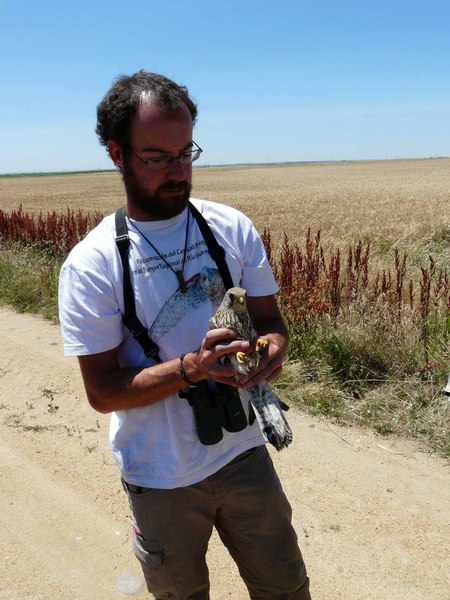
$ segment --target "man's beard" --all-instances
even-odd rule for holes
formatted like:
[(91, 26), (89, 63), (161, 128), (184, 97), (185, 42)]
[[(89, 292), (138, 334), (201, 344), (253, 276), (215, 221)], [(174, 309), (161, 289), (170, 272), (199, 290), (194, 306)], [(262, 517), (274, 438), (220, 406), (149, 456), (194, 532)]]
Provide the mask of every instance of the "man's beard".
[[(143, 212), (148, 215), (149, 220), (164, 220), (172, 218), (179, 214), (187, 207), (191, 190), (191, 184), (187, 181), (176, 182), (170, 181), (158, 187), (154, 193), (151, 193), (138, 182), (131, 168), (123, 164), (122, 172), (122, 176), (128, 199), (130, 201)], [(175, 196), (161, 197), (161, 193), (165, 191), (179, 190), (179, 194)]]

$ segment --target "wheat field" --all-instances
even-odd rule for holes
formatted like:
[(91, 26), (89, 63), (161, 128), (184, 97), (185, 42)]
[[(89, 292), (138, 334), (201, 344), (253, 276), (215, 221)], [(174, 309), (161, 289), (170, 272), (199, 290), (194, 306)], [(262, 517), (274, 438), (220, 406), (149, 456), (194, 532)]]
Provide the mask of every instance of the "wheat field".
[[(395, 247), (408, 254), (409, 263), (417, 266), (433, 254), (440, 266), (448, 266), (450, 262), (450, 158), (429, 159), (236, 166), (194, 168), (193, 196), (221, 202), (236, 207), (250, 216), (261, 233), (266, 227), (270, 231), (275, 251), (279, 249), (285, 232), (291, 243), (302, 244), (309, 226), (313, 232), (320, 230), (324, 248), (345, 247), (360, 240), (372, 243), (372, 255), (380, 261), (390, 257)], [(28, 212), (64, 211), (67, 207), (87, 211), (112, 212), (125, 201), (120, 174), (116, 172), (0, 178), (0, 206), (6, 213), (21, 206)]]
[[(381, 434), (419, 435), (434, 449), (448, 456), (448, 404), (441, 391), (448, 377), (448, 278), (450, 261), (450, 158), (319, 164), (297, 164), (196, 168), (193, 195), (230, 204), (251, 216), (259, 231), (270, 230), (275, 272), (280, 283), (279, 303), (291, 326), (291, 359), (278, 386), (286, 400), (314, 414), (326, 415), (339, 422), (366, 424)], [(26, 213), (65, 212), (67, 208), (92, 212), (110, 213), (125, 201), (119, 172), (42, 176), (0, 177), (0, 206), (7, 214), (21, 205)], [(57, 315), (56, 294), (60, 257), (50, 262), (45, 252), (17, 252), (5, 245), (4, 261), (0, 268), (0, 295), (4, 301), (27, 311), (33, 310), (53, 319)], [(318, 276), (313, 287), (298, 276), (294, 295), (281, 282), (293, 270), (299, 275), (300, 263), (279, 253), (285, 232), (291, 248), (297, 242), (305, 259), (305, 236), (308, 229), (320, 231), (324, 262), (317, 263), (313, 249), (311, 260), (304, 260)], [(369, 286), (353, 287), (356, 270), (356, 245), (359, 240), (371, 243), (370, 266), (358, 272)], [(330, 260), (341, 253), (341, 270)], [(332, 290), (339, 295), (325, 297)], [(327, 281), (337, 285), (322, 285)]]

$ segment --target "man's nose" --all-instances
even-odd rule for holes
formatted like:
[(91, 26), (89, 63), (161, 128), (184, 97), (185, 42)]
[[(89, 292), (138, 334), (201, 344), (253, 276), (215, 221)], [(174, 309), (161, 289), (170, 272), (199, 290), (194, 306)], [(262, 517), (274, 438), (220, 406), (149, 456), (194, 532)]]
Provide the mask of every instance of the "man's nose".
[(169, 167), (168, 174), (169, 179), (173, 179), (176, 180), (181, 181), (186, 179), (188, 165), (182, 164), (180, 157), (173, 159)]

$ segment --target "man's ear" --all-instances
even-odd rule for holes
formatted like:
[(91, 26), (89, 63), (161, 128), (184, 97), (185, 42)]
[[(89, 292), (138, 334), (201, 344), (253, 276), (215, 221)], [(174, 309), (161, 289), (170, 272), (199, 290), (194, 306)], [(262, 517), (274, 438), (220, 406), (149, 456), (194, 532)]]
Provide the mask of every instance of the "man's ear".
[(121, 170), (123, 163), (123, 154), (121, 146), (113, 140), (107, 140), (107, 149), (111, 159), (117, 167)]

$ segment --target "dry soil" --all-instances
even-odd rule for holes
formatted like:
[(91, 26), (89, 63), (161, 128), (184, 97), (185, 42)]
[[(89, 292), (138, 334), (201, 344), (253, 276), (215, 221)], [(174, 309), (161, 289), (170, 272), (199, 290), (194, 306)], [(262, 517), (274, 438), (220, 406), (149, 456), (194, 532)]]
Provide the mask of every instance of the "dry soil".
[[(64, 357), (58, 327), (34, 316), (19, 315), (5, 308), (0, 309), (0, 480), (0, 598), (16, 600), (113, 600), (128, 597), (116, 587), (123, 576), (140, 576), (140, 568), (130, 549), (129, 509), (108, 446), (108, 417), (95, 413), (87, 404), (76, 361)], [(395, 438), (382, 438), (358, 428), (342, 428), (291, 410), (288, 414), (295, 438), (291, 447), (272, 456), (294, 510), (294, 520), (311, 579), (314, 600), (450, 600), (449, 558), (450, 522), (449, 465), (443, 459), (424, 453), (416, 444)], [(230, 557), (214, 535), (208, 552), (212, 600), (248, 598)], [(133, 596), (136, 600), (150, 597), (143, 588)]]

